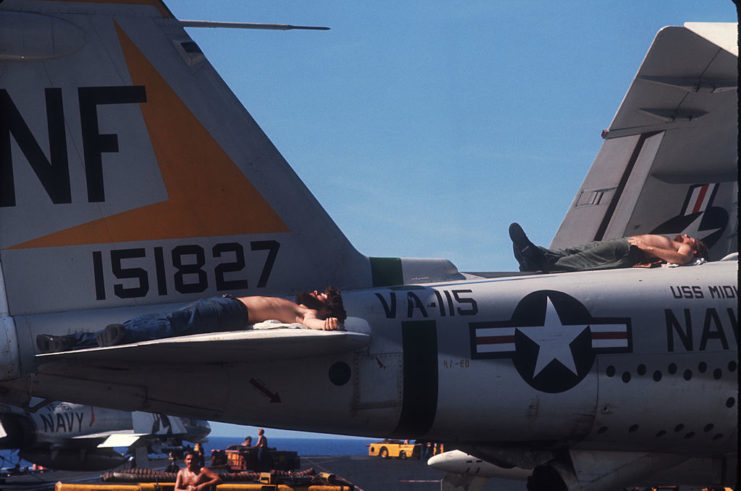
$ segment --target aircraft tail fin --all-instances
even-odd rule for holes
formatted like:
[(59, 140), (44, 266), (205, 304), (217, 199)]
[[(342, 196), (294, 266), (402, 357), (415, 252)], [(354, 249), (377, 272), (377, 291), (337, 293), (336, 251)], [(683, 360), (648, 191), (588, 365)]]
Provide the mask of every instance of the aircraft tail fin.
[(709, 246), (711, 259), (719, 259), (738, 248), (737, 210), (738, 206), (737, 143), (737, 24), (686, 23), (684, 27), (666, 27), (658, 33), (610, 126), (603, 134), (605, 141), (550, 246), (558, 248), (585, 242), (646, 233), (669, 234), (685, 233), (703, 240)]
[(416, 276), (408, 272), (423, 264), (422, 278), (443, 280), (458, 274), (449, 262), (395, 264), (367, 257), (356, 251), (225, 84), (162, 1), (152, 0), (134, 2), (41, 0), (7, 0), (0, 7), (0, 259), (10, 315), (142, 304), (181, 302), (226, 291), (240, 295), (283, 294), (330, 285), (357, 288)]

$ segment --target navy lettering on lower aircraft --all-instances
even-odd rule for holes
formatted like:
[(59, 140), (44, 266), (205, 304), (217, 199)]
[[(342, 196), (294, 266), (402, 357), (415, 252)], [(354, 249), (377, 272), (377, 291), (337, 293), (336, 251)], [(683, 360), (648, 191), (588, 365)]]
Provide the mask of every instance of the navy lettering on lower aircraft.
[(584, 306), (573, 297), (558, 291), (544, 290), (530, 293), (517, 304), (510, 320), (469, 323), (471, 347), (471, 357), (475, 359), (498, 358), (511, 358), (516, 369), (525, 382), (537, 390), (550, 393), (564, 392), (576, 386), (592, 368), (596, 353), (607, 353), (632, 352), (631, 322), (629, 318), (594, 318)]
[[(61, 88), (46, 88), (45, 93), (49, 154), (48, 159), (42, 149), (43, 145), (34, 136), (7, 90), (0, 88), (0, 207), (11, 207), (17, 205), (12, 161), (11, 134), (53, 204), (63, 204), (72, 202), (64, 112)], [(102, 165), (102, 152), (119, 152), (117, 134), (100, 134), (97, 109), (98, 105), (142, 103), (146, 102), (145, 86), (106, 86), (100, 87), (78, 87), (78, 98), (88, 202), (100, 202), (105, 200), (105, 195)]]
[(50, 433), (65, 433), (82, 432), (82, 422), (85, 415), (81, 412), (53, 412), (55, 413), (43, 414), (38, 414), (43, 423), (43, 431)]
[[(729, 350), (729, 341), (735, 346), (738, 338), (738, 326), (737, 315), (733, 308), (720, 309), (708, 308), (701, 312), (686, 308), (679, 311), (675, 311), (671, 309), (665, 309), (666, 334), (667, 338), (667, 352), (673, 352), (681, 349), (688, 351), (714, 349)], [(701, 329), (699, 339), (693, 334), (693, 327), (695, 331)]]
[[(104, 300), (110, 296), (110, 287), (117, 298), (138, 298), (146, 296), (156, 289), (156, 295), (163, 296), (173, 291), (184, 294), (205, 292), (212, 284), (219, 291), (231, 291), (247, 289), (249, 284), (246, 278), (248, 267), (245, 257), (245, 247), (239, 241), (214, 244), (209, 250), (198, 244), (177, 245), (167, 252), (164, 247), (115, 249), (106, 254), (102, 251), (92, 251), (92, 258), (96, 300)], [(259, 276), (256, 283), (257, 288), (267, 287), (281, 244), (273, 240), (249, 242), (249, 249), (253, 255), (259, 253), (261, 263)], [(111, 286), (106, 282), (106, 271), (117, 280)]]

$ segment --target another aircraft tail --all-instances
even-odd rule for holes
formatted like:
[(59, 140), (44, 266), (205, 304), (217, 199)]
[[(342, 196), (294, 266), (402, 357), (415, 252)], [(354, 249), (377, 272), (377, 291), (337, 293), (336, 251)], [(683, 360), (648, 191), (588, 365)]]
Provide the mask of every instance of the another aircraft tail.
[(738, 71), (737, 24), (686, 23), (684, 27), (666, 27), (659, 32), (610, 126), (603, 136), (606, 140), (567, 213), (552, 243), (553, 248), (591, 241), (646, 233), (673, 234), (685, 233), (703, 240), (709, 246), (711, 259), (718, 259), (738, 249), (738, 163), (737, 97)]
[(450, 262), (368, 258), (356, 251), (214, 70), (161, 0), (142, 0), (137, 2), (8, 0), (0, 4), (0, 259), (10, 315), (140, 304), (179, 302), (227, 291), (238, 294), (285, 294), (331, 284), (344, 289), (460, 276)]

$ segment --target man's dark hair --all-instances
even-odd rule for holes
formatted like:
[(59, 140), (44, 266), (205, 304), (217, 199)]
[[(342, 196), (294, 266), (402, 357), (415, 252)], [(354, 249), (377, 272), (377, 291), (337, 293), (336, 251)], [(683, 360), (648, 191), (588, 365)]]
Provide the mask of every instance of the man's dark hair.
[(317, 311), (317, 317), (320, 319), (325, 319), (329, 317), (336, 317), (341, 324), (347, 317), (339, 290), (331, 286), (327, 286), (324, 292), (327, 296), (326, 303), (317, 299), (308, 292), (298, 292), (295, 298), (295, 303), (304, 305), (309, 308)]
[(696, 245), (696, 252), (695, 256), (698, 258), (702, 258), (706, 260), (706, 261), (709, 260), (709, 252), (707, 247), (705, 243), (698, 239), (695, 239)]

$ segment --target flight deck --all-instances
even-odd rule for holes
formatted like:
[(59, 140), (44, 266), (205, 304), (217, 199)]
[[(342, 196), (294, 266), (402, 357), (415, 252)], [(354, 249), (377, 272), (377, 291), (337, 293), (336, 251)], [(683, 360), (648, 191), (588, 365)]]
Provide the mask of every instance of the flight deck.
[[(387, 491), (391, 490), (410, 491), (439, 491), (443, 472), (429, 468), (424, 460), (414, 459), (401, 460), (393, 459), (383, 460), (377, 457), (357, 456), (320, 455), (320, 456), (301, 456), (301, 469), (313, 468), (317, 472), (331, 473), (352, 483), (357, 491)], [(53, 490), (57, 482), (85, 484), (107, 484), (100, 481), (101, 472), (50, 471), (40, 474), (31, 474), (5, 478), (5, 482), (0, 484), (2, 491), (30, 491)], [(483, 491), (525, 491), (525, 483), (492, 478), (484, 487)], [(167, 464), (166, 460), (152, 461), (154, 467), (162, 467)], [(122, 483), (122, 485), (130, 485), (133, 483)]]

